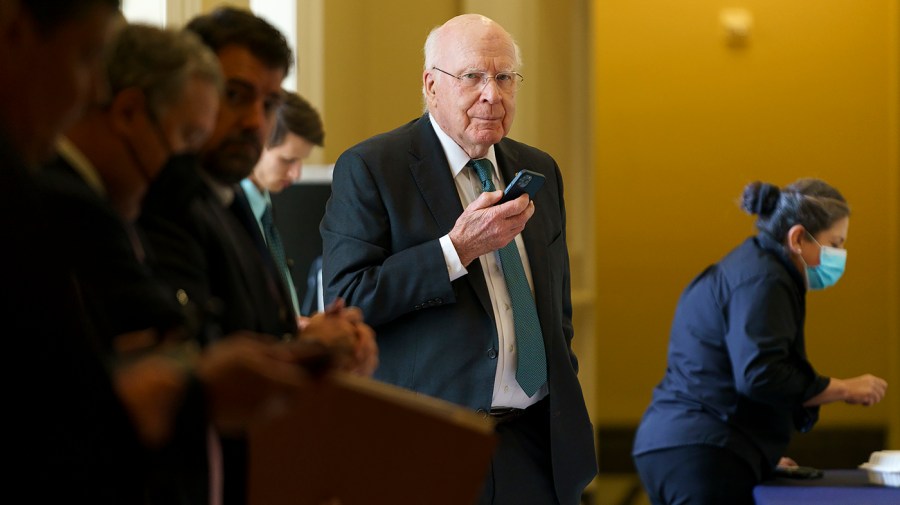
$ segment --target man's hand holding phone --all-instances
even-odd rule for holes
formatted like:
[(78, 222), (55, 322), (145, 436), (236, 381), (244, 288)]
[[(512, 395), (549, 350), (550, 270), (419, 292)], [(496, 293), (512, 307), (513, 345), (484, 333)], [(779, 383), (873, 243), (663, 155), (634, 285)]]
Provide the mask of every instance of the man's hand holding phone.
[[(520, 171), (501, 196), (499, 191), (482, 193), (478, 198), (469, 204), (457, 220), (449, 236), (463, 266), (467, 266), (479, 256), (495, 251), (505, 246), (521, 232), (535, 211), (534, 203), (530, 199), (543, 183), (543, 176), (535, 172)], [(520, 199), (521, 194), (529, 194), (529, 199)], [(504, 203), (503, 195), (507, 195)]]
[(529, 194), (529, 199), (533, 199), (538, 190), (544, 185), (545, 178), (542, 174), (528, 170), (520, 170), (505, 188), (503, 195), (496, 205), (499, 205), (515, 199), (524, 194)]

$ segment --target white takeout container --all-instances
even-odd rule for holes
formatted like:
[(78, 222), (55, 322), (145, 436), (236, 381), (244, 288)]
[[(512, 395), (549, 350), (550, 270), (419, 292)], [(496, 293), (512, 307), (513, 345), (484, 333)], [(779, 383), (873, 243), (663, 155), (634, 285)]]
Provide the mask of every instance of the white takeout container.
[(896, 487), (900, 487), (900, 450), (874, 451), (870, 456), (869, 461), (858, 466), (867, 471), (869, 482), (875, 484)]

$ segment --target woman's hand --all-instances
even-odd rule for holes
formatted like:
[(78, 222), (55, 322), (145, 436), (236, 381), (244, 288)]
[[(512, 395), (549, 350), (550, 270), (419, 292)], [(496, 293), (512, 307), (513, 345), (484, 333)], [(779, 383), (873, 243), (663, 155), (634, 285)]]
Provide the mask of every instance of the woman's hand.
[(843, 380), (846, 391), (843, 401), (849, 404), (855, 404), (869, 406), (879, 402), (883, 399), (886, 392), (887, 383), (884, 379), (868, 374), (857, 377)]
[(779, 467), (797, 467), (799, 466), (792, 458), (786, 457), (781, 457), (777, 465)]
[(884, 379), (869, 374), (865, 374), (857, 377), (846, 379), (831, 378), (829, 384), (824, 391), (806, 401), (802, 406), (811, 407), (839, 401), (854, 405), (871, 406), (881, 401), (886, 393), (887, 383)]

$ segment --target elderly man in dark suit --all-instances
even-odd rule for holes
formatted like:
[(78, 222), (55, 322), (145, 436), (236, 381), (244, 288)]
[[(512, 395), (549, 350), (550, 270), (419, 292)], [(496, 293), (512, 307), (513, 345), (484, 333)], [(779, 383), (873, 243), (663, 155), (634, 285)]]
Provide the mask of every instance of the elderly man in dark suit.
[[(521, 81), (519, 49), (504, 28), (480, 15), (462, 15), (433, 30), (426, 41), (423, 89), (428, 114), (397, 129), (375, 137), (347, 150), (335, 165), (333, 191), (321, 227), (324, 245), (324, 281), (329, 297), (339, 296), (360, 307), (379, 335), (381, 363), (376, 378), (476, 409), (497, 419), (500, 440), (480, 503), (574, 505), (596, 472), (592, 431), (577, 376), (577, 362), (570, 344), (573, 336), (562, 180), (558, 166), (547, 153), (506, 138), (514, 117), (516, 95)], [(531, 202), (527, 195), (497, 206), (502, 188), (523, 168), (545, 176), (544, 187)]]

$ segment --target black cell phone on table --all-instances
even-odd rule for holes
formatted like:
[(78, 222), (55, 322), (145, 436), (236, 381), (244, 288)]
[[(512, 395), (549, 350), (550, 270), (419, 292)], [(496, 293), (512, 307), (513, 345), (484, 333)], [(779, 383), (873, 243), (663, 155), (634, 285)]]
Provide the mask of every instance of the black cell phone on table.
[(820, 470), (812, 467), (804, 466), (791, 467), (789, 466), (777, 466), (775, 470), (775, 475), (779, 477), (798, 479), (815, 479), (823, 477), (824, 473)]
[(533, 199), (538, 190), (544, 185), (545, 178), (542, 174), (528, 170), (522, 170), (517, 173), (513, 179), (507, 186), (504, 191), (503, 197), (497, 202), (497, 205), (513, 200), (526, 193)]

